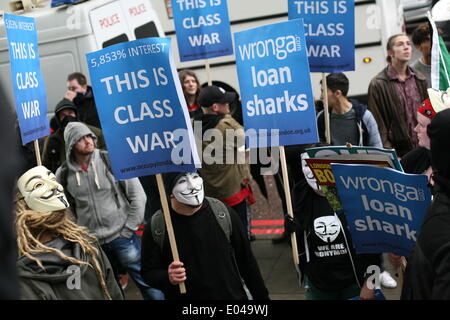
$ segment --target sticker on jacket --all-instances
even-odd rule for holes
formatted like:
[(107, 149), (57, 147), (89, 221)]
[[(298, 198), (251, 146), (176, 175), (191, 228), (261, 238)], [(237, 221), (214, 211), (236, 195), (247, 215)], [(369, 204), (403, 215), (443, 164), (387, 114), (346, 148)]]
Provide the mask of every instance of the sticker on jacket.
[(327, 245), (319, 245), (315, 248), (314, 252), (317, 257), (325, 257), (336, 256), (340, 255), (347, 254), (347, 250), (344, 242), (339, 241), (338, 243), (334, 243), (339, 235), (341, 231), (340, 222), (339, 224), (338, 218), (334, 216), (326, 216), (320, 217), (314, 220), (314, 229), (316, 236), (320, 238)]

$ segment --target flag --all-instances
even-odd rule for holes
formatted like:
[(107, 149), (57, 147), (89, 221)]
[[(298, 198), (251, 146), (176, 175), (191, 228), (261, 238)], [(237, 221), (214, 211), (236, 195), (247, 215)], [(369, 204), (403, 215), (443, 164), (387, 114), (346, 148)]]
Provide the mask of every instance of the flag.
[(450, 86), (450, 55), (443, 40), (439, 35), (436, 25), (432, 18), (430, 13), (428, 17), (433, 31), (432, 44), (431, 76), (431, 80), (432, 82), (431, 87), (434, 89), (443, 91), (447, 90)]

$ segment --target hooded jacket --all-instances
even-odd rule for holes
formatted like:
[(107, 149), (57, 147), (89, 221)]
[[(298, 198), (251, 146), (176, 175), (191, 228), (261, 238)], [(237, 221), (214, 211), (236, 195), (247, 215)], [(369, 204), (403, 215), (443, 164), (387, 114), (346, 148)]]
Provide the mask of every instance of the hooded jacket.
[[(68, 108), (74, 110), (76, 113), (76, 121), (79, 121), (78, 110), (74, 103), (66, 99), (62, 99), (57, 105), (55, 109), (55, 118), (58, 128), (57, 130), (45, 139), (42, 155), (42, 161), (43, 165), (51, 171), (55, 173), (58, 168), (66, 159), (64, 135), (64, 130), (58, 116), (58, 113), (63, 110)], [(87, 127), (98, 137), (97, 148), (105, 150), (106, 148), (102, 132), (99, 128), (93, 126), (87, 125)]]
[[(17, 268), (20, 278), (20, 283), (21, 299), (26, 300), (105, 300), (95, 269), (87, 265), (75, 265), (71, 262), (63, 259), (54, 253), (41, 253), (34, 256), (41, 260), (45, 270), (38, 266), (36, 262), (25, 256), (21, 256), (17, 263)], [(115, 280), (112, 268), (103, 250), (97, 245), (95, 245), (100, 254), (97, 257), (101, 269), (104, 275), (107, 289), (110, 295), (113, 300), (123, 300), (122, 294)], [(62, 237), (58, 237), (45, 244), (48, 246), (60, 250), (66, 255), (91, 264), (89, 257), (84, 254), (79, 244), (66, 241)]]
[(405, 300), (442, 299), (450, 300), (450, 138), (450, 109), (438, 113), (428, 126), (427, 130), (430, 138), (431, 152), (431, 162), (433, 169), (434, 188), (435, 196), (422, 225), (418, 239), (407, 267), (401, 298)]
[[(400, 157), (410, 151), (413, 147), (406, 121), (406, 111), (402, 107), (394, 87), (391, 83), (387, 73), (388, 67), (386, 67), (371, 81), (368, 90), (368, 107), (377, 121), (379, 131), (384, 148), (391, 149), (395, 149), (397, 153)], [(428, 98), (426, 78), (420, 73), (414, 71), (417, 88), (422, 101)]]
[(324, 292), (334, 292), (342, 290), (352, 285), (356, 284), (361, 288), (367, 277), (367, 268), (372, 265), (380, 265), (380, 256), (376, 254), (356, 254), (346, 218), (344, 214), (335, 214), (325, 197), (319, 196), (308, 184), (303, 176), (299, 182), (295, 185), (292, 193), (294, 216), (298, 222), (297, 239), (300, 256), (300, 267), (302, 272), (316, 288)]
[(68, 197), (73, 199), (71, 206), (77, 218), (77, 223), (87, 228), (91, 234), (95, 235), (99, 240), (100, 244), (109, 243), (120, 236), (130, 238), (143, 221), (146, 200), (146, 196), (141, 184), (137, 178), (127, 180), (120, 184), (115, 179), (103, 157), (99, 152), (107, 152), (96, 149), (92, 154), (88, 169), (84, 171), (73, 159), (72, 150), (77, 141), (87, 135), (91, 135), (96, 140), (95, 136), (86, 125), (78, 122), (72, 122), (67, 125), (64, 134), (66, 145), (66, 161), (56, 172), (57, 179), (62, 185)]

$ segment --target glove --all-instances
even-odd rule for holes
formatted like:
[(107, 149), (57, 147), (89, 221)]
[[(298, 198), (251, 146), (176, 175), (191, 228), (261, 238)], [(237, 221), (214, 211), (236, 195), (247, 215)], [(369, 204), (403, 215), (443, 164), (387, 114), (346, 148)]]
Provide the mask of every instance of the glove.
[(293, 219), (291, 216), (287, 215), (285, 215), (284, 224), (285, 228), (285, 232), (289, 234), (296, 232), (299, 228), (299, 225), (295, 217)]

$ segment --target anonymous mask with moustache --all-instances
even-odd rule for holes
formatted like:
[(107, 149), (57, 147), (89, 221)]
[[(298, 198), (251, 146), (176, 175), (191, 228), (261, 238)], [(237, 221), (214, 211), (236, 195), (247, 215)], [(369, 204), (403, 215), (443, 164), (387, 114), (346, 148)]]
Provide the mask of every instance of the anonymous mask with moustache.
[(18, 180), (17, 184), (18, 188), (29, 208), (38, 212), (51, 212), (65, 209), (69, 207), (69, 205), (62, 186), (57, 182), (54, 174), (49, 170), (43, 166), (37, 166), (24, 173)]
[(175, 198), (181, 203), (191, 206), (195, 207), (199, 206), (203, 203), (204, 197), (203, 179), (199, 175), (198, 173), (186, 173), (177, 180), (173, 188), (172, 192)]

